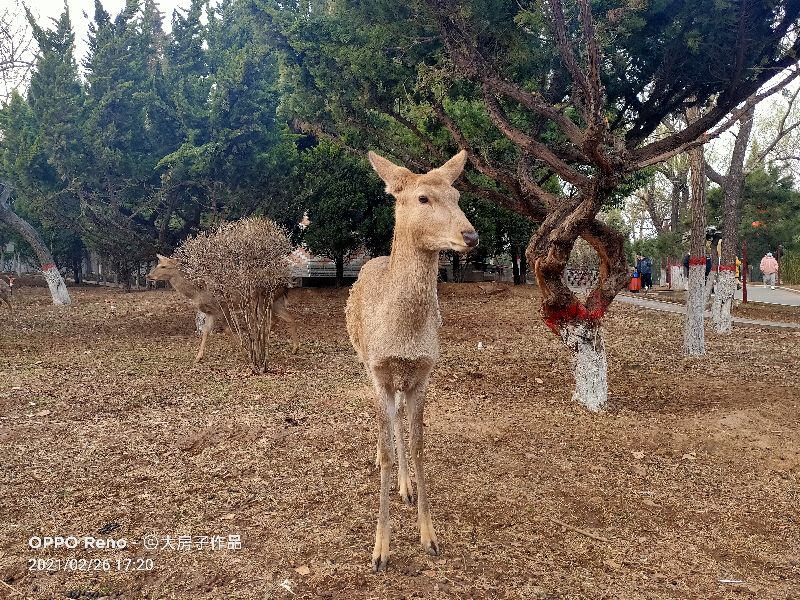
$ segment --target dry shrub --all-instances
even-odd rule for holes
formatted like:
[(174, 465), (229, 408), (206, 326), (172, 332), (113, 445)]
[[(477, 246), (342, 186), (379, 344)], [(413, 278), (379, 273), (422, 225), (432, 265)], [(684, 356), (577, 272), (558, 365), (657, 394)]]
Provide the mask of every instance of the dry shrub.
[(228, 324), (239, 338), (241, 346), (245, 349), (255, 372), (265, 373), (268, 359), (272, 301), (290, 283), (290, 271), (287, 257), (292, 248), (286, 231), (271, 220), (254, 217), (222, 224), (213, 230), (186, 240), (178, 249), (176, 255), (188, 278), (214, 295), (217, 299)]

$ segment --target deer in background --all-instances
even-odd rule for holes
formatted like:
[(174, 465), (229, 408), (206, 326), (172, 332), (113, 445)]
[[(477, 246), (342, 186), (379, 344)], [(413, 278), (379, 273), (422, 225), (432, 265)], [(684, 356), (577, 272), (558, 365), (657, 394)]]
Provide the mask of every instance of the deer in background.
[[(211, 293), (200, 289), (190, 282), (180, 270), (178, 260), (157, 254), (158, 264), (147, 274), (146, 279), (150, 281), (168, 281), (177, 292), (192, 302), (197, 310), (205, 314), (205, 318), (201, 327), (201, 343), (194, 362), (198, 363), (203, 359), (208, 336), (213, 330), (214, 326), (218, 319), (224, 320), (223, 308), (217, 300)], [(273, 324), (276, 317), (288, 325), (292, 341), (291, 348), (292, 354), (297, 353), (299, 346), (296, 337), (296, 328), (293, 318), (287, 309), (288, 288), (283, 287), (276, 289), (272, 306)]]
[(398, 487), (402, 499), (410, 504), (413, 498), (403, 435), (404, 412), (408, 410), (411, 452), (417, 483), (417, 509), (421, 543), (429, 554), (439, 555), (439, 546), (429, 510), (423, 464), (423, 409), (429, 377), (438, 356), (438, 330), (441, 325), (437, 293), (438, 259), (441, 250), (469, 251), (478, 244), (478, 235), (458, 205), (459, 193), (452, 185), (462, 172), (467, 156), (466, 151), (462, 151), (444, 165), (420, 176), (371, 152), (367, 155), (374, 169), (386, 184), (386, 191), (395, 198), (395, 226), (390, 256), (372, 259), (364, 265), (350, 293), (346, 308), (347, 329), (352, 343), (375, 389), (378, 430), (377, 452), (380, 465), (380, 504), (372, 561), (374, 572), (385, 570), (388, 562), (390, 530), (389, 509), (390, 483), (395, 445), (398, 459)]
[(8, 281), (0, 277), (0, 301), (5, 302), (8, 306), (10, 311), (13, 312), (13, 307), (11, 303), (11, 298), (13, 294), (13, 287), (14, 277), (8, 277)]

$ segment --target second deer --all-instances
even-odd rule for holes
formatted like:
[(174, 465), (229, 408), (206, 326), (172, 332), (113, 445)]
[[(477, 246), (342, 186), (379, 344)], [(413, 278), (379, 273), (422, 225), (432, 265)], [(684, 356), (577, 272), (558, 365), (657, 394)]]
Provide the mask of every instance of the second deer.
[(381, 475), (380, 504), (372, 561), (373, 571), (385, 570), (388, 562), (390, 529), (389, 512), (390, 479), (396, 445), (399, 469), (398, 486), (402, 499), (411, 504), (413, 495), (403, 437), (404, 402), (409, 415), (411, 453), (416, 478), (418, 523), (421, 543), (429, 554), (439, 555), (439, 546), (428, 506), (426, 482), (423, 470), (423, 410), (429, 378), (439, 353), (438, 330), (441, 325), (437, 293), (439, 251), (443, 250), (468, 251), (477, 245), (479, 236), (458, 205), (459, 193), (452, 185), (462, 172), (467, 154), (462, 151), (442, 166), (425, 174), (418, 175), (370, 152), (369, 159), (374, 169), (385, 183), (387, 192), (395, 197), (395, 226), (390, 256), (375, 258), (366, 263), (351, 291), (346, 310), (347, 329), (352, 343), (372, 382), (375, 391), (378, 428), (378, 454)]
[[(158, 264), (147, 274), (146, 279), (152, 281), (168, 281), (177, 292), (192, 302), (197, 310), (206, 315), (201, 330), (202, 335), (199, 349), (195, 359), (195, 363), (200, 362), (204, 355), (208, 336), (213, 330), (214, 326), (218, 319), (224, 319), (221, 305), (211, 293), (200, 289), (190, 282), (180, 270), (180, 265), (176, 259), (158, 255)], [(296, 328), (293, 318), (287, 309), (288, 288), (282, 287), (275, 291), (271, 312), (274, 318), (279, 319), (287, 324), (290, 331), (292, 343), (291, 348), (292, 353), (297, 353), (299, 346), (296, 336)]]

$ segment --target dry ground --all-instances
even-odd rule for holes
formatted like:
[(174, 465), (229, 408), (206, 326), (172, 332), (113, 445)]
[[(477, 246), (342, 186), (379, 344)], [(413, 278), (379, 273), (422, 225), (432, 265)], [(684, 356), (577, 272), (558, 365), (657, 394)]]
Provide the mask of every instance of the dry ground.
[[(300, 322), (301, 354), (292, 358), (280, 334), (269, 375), (249, 376), (229, 334), (212, 337), (206, 364), (191, 366), (197, 342), (190, 309), (172, 291), (125, 293), (87, 288), (73, 289), (73, 307), (51, 307), (43, 289), (16, 290), (17, 311), (0, 319), (0, 598), (163, 598), (212, 599), (313, 598), (800, 598), (800, 449), (798, 445), (800, 358), (800, 333), (743, 329), (728, 337), (708, 336), (708, 356), (700, 361), (681, 358), (681, 318), (615, 303), (607, 320), (612, 408), (602, 415), (589, 414), (572, 402), (567, 352), (538, 319), (534, 290), (444, 284), (439, 292), (444, 322), (442, 355), (432, 382), (427, 409), (426, 452), (433, 514), (444, 554), (431, 559), (418, 548), (414, 510), (392, 499), (393, 538), (389, 573), (374, 576), (369, 569), (379, 480), (373, 466), (375, 436), (370, 389), (348, 341), (342, 317), (347, 290), (297, 290), (291, 305)], [(241, 550), (144, 550), (144, 535), (161, 536), (242, 536)], [(49, 535), (126, 538), (126, 550), (32, 550), (28, 538)], [(102, 564), (67, 562), (71, 558), (110, 559), (110, 572), (68, 570)], [(152, 558), (154, 570), (132, 571), (138, 558)], [(41, 566), (59, 571), (29, 571), (29, 558)]]

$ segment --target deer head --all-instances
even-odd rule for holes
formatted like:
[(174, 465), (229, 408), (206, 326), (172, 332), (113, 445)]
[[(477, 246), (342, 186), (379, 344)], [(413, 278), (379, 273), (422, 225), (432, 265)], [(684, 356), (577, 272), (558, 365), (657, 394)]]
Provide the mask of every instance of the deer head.
[(386, 184), (386, 191), (396, 199), (395, 212), (395, 240), (401, 239), (409, 241), (416, 249), (432, 252), (443, 250), (467, 251), (478, 245), (478, 234), (458, 205), (460, 193), (452, 186), (463, 170), (468, 153), (463, 150), (443, 165), (424, 174), (415, 174), (372, 152), (368, 154), (372, 167)]
[(158, 264), (146, 275), (146, 279), (151, 281), (160, 280), (169, 280), (179, 272), (179, 265), (177, 260), (157, 254)]

